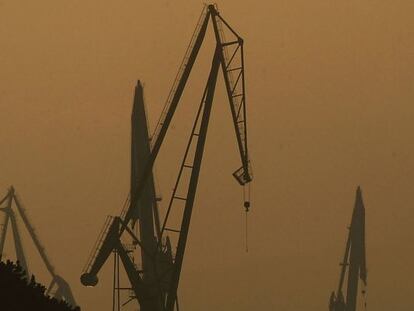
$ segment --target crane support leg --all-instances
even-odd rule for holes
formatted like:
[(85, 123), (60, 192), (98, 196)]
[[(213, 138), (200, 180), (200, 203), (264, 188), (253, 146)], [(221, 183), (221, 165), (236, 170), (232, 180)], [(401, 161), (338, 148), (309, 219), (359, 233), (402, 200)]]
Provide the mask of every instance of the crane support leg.
[(166, 306), (166, 311), (173, 311), (177, 295), (177, 291), (179, 280), (186, 244), (190, 223), (191, 216), (196, 192), (203, 154), (205, 144), (209, 121), (214, 94), (220, 62), (219, 55), (220, 49), (217, 45), (206, 87), (204, 102), (204, 108), (201, 122), (192, 171), (190, 179), (187, 197), (182, 220), (180, 234), (177, 246), (177, 250), (174, 265), (174, 270), (172, 275), (172, 279), (167, 299)]
[(2, 260), (2, 256), (5, 242), (9, 220), (10, 217), (9, 212), (11, 210), (12, 200), (12, 194), (11, 189), (6, 196), (1, 200), (0, 205), (7, 200), (7, 207), (0, 209), (5, 212), (5, 220), (1, 231), (0, 242), (0, 260)]
[(6, 238), (7, 231), (9, 220), (9, 214), (7, 213), (5, 213), (5, 218), (3, 226), (1, 231), (0, 240), (0, 262), (2, 259), (3, 251)]
[(9, 213), (11, 214), (9, 214), (11, 222), (13, 235), (15, 244), (15, 248), (17, 260), (18, 260), (20, 265), (24, 270), (27, 277), (28, 278), (29, 278), (29, 274), (28, 267), (23, 247), (19, 230), (17, 224), (16, 218), (14, 213), (10, 208)]
[(117, 252), (122, 262), (135, 295), (142, 309), (154, 311), (162, 310), (162, 306), (160, 304), (160, 300), (145, 288), (143, 281), (130, 258), (122, 245), (120, 241), (118, 243)]

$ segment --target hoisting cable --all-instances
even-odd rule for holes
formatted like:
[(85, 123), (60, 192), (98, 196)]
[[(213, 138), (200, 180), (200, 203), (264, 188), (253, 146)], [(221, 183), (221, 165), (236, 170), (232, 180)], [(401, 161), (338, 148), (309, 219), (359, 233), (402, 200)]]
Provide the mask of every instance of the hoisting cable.
[(248, 251), (248, 214), (250, 206), (250, 184), (246, 184), (248, 185), (244, 185), (243, 190), (243, 196), (245, 212), (245, 246), (246, 254)]
[(245, 248), (247, 254), (248, 252), (248, 211), (246, 208), (245, 213)]

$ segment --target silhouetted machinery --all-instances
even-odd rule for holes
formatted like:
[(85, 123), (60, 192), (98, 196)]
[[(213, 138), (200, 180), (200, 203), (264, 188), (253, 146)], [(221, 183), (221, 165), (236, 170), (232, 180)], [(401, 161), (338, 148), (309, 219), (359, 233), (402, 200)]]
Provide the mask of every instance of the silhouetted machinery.
[[(168, 311), (179, 310), (177, 292), (197, 187), (215, 89), (220, 66), (223, 74), (242, 165), (233, 174), (238, 183), (244, 187), (244, 206), (247, 212), (250, 206), (248, 185), (252, 179), (247, 147), (246, 104), (244, 69), (243, 40), (220, 15), (215, 5), (208, 5), (204, 8), (153, 135), (149, 140), (142, 91), (140, 82), (136, 87), (132, 117), (131, 170), (131, 186), (129, 203), (119, 217), (109, 217), (81, 277), (82, 284), (86, 286), (95, 286), (98, 282), (97, 275), (111, 253), (115, 253), (119, 259), (115, 266), (121, 261), (126, 271), (133, 293), (130, 299), (136, 299), (142, 311)], [(153, 166), (183, 92), (202, 43), (210, 20), (214, 30), (216, 45), (209, 75), (196, 116), (174, 188), (162, 224), (159, 220), (158, 210), (152, 171)], [(139, 248), (141, 253), (141, 267), (135, 264), (131, 248), (122, 241), (121, 237), (126, 232), (133, 241), (133, 245)], [(226, 40), (225, 36), (230, 36), (231, 40)]]
[[(362, 280), (364, 287), (366, 286), (367, 280), (366, 258), (365, 241), (365, 210), (360, 187), (358, 187), (356, 194), (356, 198), (350, 227), (343, 260), (338, 288), (336, 293), (333, 291), (330, 298), (329, 311), (356, 311), (357, 307), (357, 301), (359, 280)], [(347, 283), (346, 300), (343, 293), (343, 287), (347, 268), (348, 270)], [(365, 287), (361, 292), (365, 296), (366, 292)]]
[(28, 280), (30, 280), (30, 276), (27, 259), (24, 250), (20, 231), (18, 227), (16, 212), (12, 209), (14, 205), (23, 222), (41, 258), (52, 278), (52, 280), (46, 292), (47, 295), (50, 295), (59, 300), (63, 300), (73, 307), (77, 306), (73, 295), (69, 285), (62, 277), (56, 274), (55, 270), (45, 252), (45, 250), (37, 236), (34, 229), (29, 220), (17, 196), (13, 187), (11, 187), (5, 197), (0, 202), (0, 206), (7, 205), (0, 209), (5, 214), (4, 221), (0, 234), (0, 260), (2, 260), (4, 247), (6, 240), (7, 230), (10, 222), (12, 230), (15, 249), (17, 259), (20, 265), (24, 270), (27, 276)]

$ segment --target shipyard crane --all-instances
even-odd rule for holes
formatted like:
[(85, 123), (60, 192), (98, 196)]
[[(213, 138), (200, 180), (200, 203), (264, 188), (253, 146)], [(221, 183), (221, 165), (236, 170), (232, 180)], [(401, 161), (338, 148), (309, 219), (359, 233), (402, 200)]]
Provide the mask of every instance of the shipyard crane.
[[(357, 187), (355, 204), (348, 236), (343, 260), (341, 264), (341, 270), (339, 284), (336, 292), (332, 292), (330, 299), (329, 306), (329, 311), (357, 311), (357, 301), (359, 281), (360, 279), (365, 287), (367, 283), (366, 252), (365, 247), (365, 210), (360, 187)], [(347, 270), (348, 270), (346, 292), (346, 299), (343, 292), (344, 284)], [(366, 291), (364, 288), (361, 292), (365, 295)]]
[(13, 206), (15, 206), (19, 215), (25, 226), (41, 258), (52, 278), (50, 285), (47, 289), (46, 294), (50, 295), (59, 300), (63, 300), (75, 308), (77, 305), (69, 285), (61, 276), (57, 274), (48, 257), (46, 254), (45, 250), (36, 234), (34, 228), (31, 224), (21, 203), (12, 186), (10, 188), (7, 194), (0, 202), (1, 207), (4, 203), (6, 206), (0, 209), (5, 214), (4, 221), (0, 234), (0, 260), (2, 260), (4, 247), (9, 223), (10, 222), (12, 228), (14, 244), (16, 254), (16, 258), (22, 268), (25, 272), (27, 279), (30, 280), (30, 275), (28, 267), (28, 263), (23, 246), (20, 231), (18, 227), (17, 218)]
[[(243, 40), (219, 13), (215, 5), (206, 5), (203, 10), (156, 127), (147, 150), (143, 147), (143, 152), (147, 158), (139, 174), (131, 184), (129, 205), (119, 217), (109, 217), (81, 276), (81, 283), (86, 286), (95, 286), (98, 282), (97, 275), (111, 253), (117, 252), (123, 264), (136, 299), (142, 311), (171, 311), (179, 309), (177, 293), (196, 192), (217, 79), (221, 67), (223, 75), (242, 165), (233, 174), (238, 183), (244, 187), (244, 206), (247, 213), (250, 207), (249, 194), (249, 187), (252, 177), (247, 145), (247, 132), (245, 78)], [(143, 217), (144, 208), (149, 215), (154, 215), (154, 194), (149, 193), (152, 186), (152, 172), (154, 164), (184, 90), (207, 30), (210, 20), (213, 27), (216, 44), (209, 74), (175, 184), (162, 225), (144, 229), (145, 225), (150, 226), (158, 218)], [(125, 231), (144, 254), (142, 265), (147, 259), (147, 267), (137, 268), (126, 247), (120, 239)], [(179, 211), (181, 225), (174, 227), (170, 225), (171, 213)], [(132, 228), (138, 220), (141, 230), (148, 230), (148, 237), (137, 236)], [(145, 205), (143, 201), (146, 195), (150, 200)], [(226, 32), (232, 39), (225, 39)]]
[[(120, 310), (120, 291), (130, 288), (121, 287), (119, 283), (119, 264), (121, 261), (128, 275), (132, 279), (131, 284), (134, 284), (133, 267), (137, 270), (140, 270), (143, 283), (148, 284), (152, 284), (156, 281), (155, 277), (153, 260), (148, 251), (142, 250), (150, 250), (154, 253), (157, 249), (157, 242), (161, 237), (160, 220), (158, 209), (158, 203), (161, 199), (156, 195), (154, 179), (152, 173), (146, 182), (147, 184), (140, 198), (138, 199), (135, 192), (131, 191), (129, 198), (119, 218), (108, 217), (106, 226), (113, 225), (111, 229), (107, 227), (110, 232), (106, 235), (113, 238), (114, 268), (113, 310)], [(150, 155), (150, 141), (143, 92), (143, 86), (139, 80), (135, 88), (133, 107), (131, 117), (131, 173), (130, 188), (135, 190), (139, 177), (143, 171)], [(135, 206), (132, 223), (127, 232), (134, 235), (139, 236), (142, 246), (140, 250), (141, 267), (139, 269), (135, 262), (134, 253), (136, 246), (135, 238), (132, 235), (132, 243), (126, 244), (121, 242), (118, 231), (122, 220), (130, 205)], [(172, 262), (171, 248), (166, 246), (164, 242), (164, 250), (157, 255), (158, 271), (166, 264)], [(123, 303), (123, 306), (138, 296), (132, 289), (132, 294), (127, 301)], [(109, 242), (104, 244), (111, 247)], [(107, 253), (101, 250), (100, 254)], [(96, 262), (101, 261), (97, 258)], [(138, 221), (138, 225), (134, 224)]]

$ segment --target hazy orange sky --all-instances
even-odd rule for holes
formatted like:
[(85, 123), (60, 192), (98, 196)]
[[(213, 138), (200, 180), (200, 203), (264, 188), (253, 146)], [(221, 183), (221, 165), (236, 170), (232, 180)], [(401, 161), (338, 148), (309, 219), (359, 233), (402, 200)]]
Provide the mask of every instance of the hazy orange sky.
[[(414, 243), (414, 193), (411, 188), (414, 175), (413, 119), (414, 114), (414, 1), (398, 0), (320, 0), (242, 1), (226, 0), (218, 3), (222, 14), (245, 40), (250, 148), (254, 170), (253, 198), (249, 222), (249, 253), (244, 251), (244, 219), (241, 191), (231, 175), (239, 162), (223, 81), (219, 79), (179, 292), (182, 310), (285, 310), (327, 310), (330, 291), (336, 288), (339, 275), (339, 262), (343, 252), (357, 185), (362, 186), (367, 216), (368, 306), (375, 311), (412, 310)], [(99, 285), (93, 289), (82, 287), (78, 278), (107, 215), (117, 215), (128, 192), (129, 170), (130, 117), (134, 87), (137, 79), (143, 80), (151, 125), (157, 120), (202, 7), (202, 1), (105, 1), (87, 0), (55, 1), (1, 0), (0, 5), (0, 191), (5, 194), (10, 185), (14, 185), (56, 268), (70, 283), (78, 302), (84, 311), (111, 310), (112, 260), (102, 270)], [(164, 206), (170, 194), (189, 128), (207, 76), (213, 44), (210, 34), (197, 63), (186, 92), (157, 165), (156, 174)], [(34, 254), (32, 270), (42, 281), (47, 279)], [(29, 255), (34, 252), (25, 239)]]

